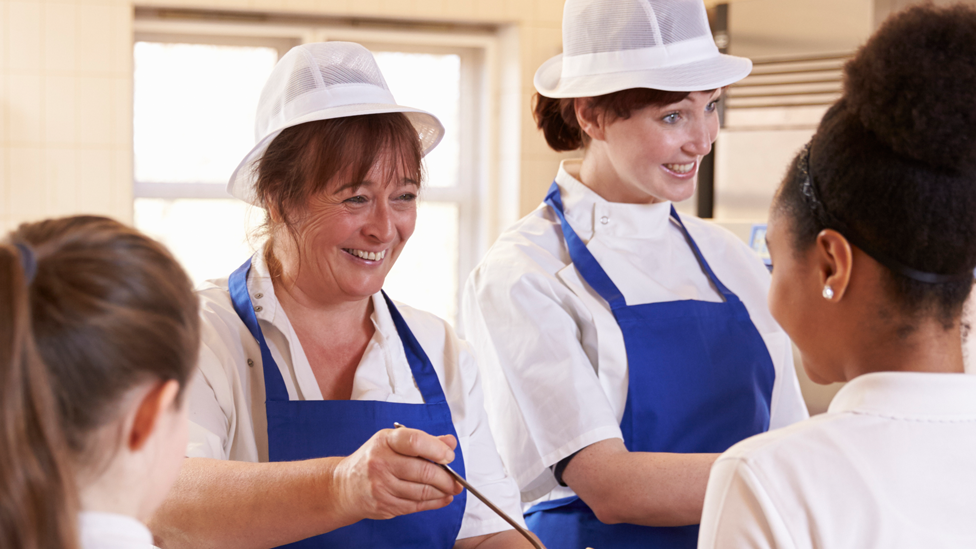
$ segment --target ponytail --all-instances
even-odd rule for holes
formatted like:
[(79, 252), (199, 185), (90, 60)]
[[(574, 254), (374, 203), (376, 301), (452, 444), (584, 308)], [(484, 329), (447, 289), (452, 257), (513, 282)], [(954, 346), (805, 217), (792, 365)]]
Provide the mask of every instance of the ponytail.
[(36, 351), (32, 333), (28, 283), (24, 271), (27, 250), (4, 244), (0, 246), (0, 430), (0, 547), (24, 549), (73, 549), (77, 547), (76, 521), (77, 503), (76, 489), (68, 465), (69, 461), (46, 371)]

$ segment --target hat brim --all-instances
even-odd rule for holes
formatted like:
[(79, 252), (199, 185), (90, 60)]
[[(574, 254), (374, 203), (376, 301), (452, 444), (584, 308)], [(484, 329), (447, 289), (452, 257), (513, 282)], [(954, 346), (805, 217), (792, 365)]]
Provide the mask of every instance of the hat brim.
[(239, 164), (231, 176), (227, 186), (228, 193), (234, 197), (255, 206), (264, 207), (256, 193), (257, 175), (256, 164), (263, 156), (271, 142), (285, 129), (308, 122), (346, 117), (400, 112), (404, 114), (415, 128), (421, 141), (422, 156), (426, 156), (443, 138), (445, 131), (439, 120), (433, 115), (425, 111), (393, 104), (356, 104), (319, 110), (291, 120), (288, 124), (268, 134), (253, 147)]
[(745, 78), (752, 71), (752, 63), (749, 59), (725, 54), (676, 66), (588, 75), (572, 78), (562, 78), (562, 53), (544, 62), (535, 74), (534, 81), (535, 88), (541, 95), (552, 98), (592, 97), (634, 88), (648, 88), (666, 91), (704, 91), (724, 87)]

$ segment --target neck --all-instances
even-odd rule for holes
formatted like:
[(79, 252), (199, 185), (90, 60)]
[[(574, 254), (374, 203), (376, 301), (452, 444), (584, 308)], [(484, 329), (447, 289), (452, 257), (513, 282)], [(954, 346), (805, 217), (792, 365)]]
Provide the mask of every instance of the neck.
[(130, 516), (144, 522), (148, 519), (152, 510), (148, 508), (147, 495), (139, 487), (145, 485), (145, 471), (139, 471), (129, 470), (115, 459), (112, 464), (108, 467), (96, 478), (88, 478), (84, 475), (80, 475), (79, 497), (82, 511), (109, 513)]
[[(844, 370), (845, 378), (849, 380), (866, 373), (885, 371), (941, 373), (962, 373), (964, 369), (960, 322), (947, 330), (936, 320), (930, 319), (922, 322), (907, 336), (900, 335), (896, 327), (889, 327), (874, 341), (861, 341), (859, 346), (862, 352), (847, 364)], [(854, 336), (866, 336), (866, 331), (862, 331)]]

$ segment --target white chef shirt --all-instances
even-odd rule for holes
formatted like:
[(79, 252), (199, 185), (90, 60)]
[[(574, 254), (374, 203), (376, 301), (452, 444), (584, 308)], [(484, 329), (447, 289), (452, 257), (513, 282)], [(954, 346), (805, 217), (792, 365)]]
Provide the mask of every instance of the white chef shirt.
[[(523, 502), (572, 496), (570, 488), (558, 487), (549, 467), (585, 447), (602, 440), (622, 437), (619, 425), (625, 407), (628, 384), (627, 358), (622, 333), (607, 303), (583, 281), (569, 257), (558, 218), (545, 203), (503, 233), (468, 279), (462, 300), (462, 335), (473, 344), (481, 364), (489, 416), (503, 461), (521, 489)], [(579, 171), (579, 161), (564, 161), (556, 175), (567, 219), (630, 305), (690, 299), (718, 302), (722, 299), (701, 267), (679, 227), (669, 219), (671, 203), (642, 204), (609, 203), (572, 176)], [(770, 275), (753, 251), (727, 230), (688, 215), (681, 218), (718, 278), (742, 300), (767, 347), (776, 372), (771, 405), (771, 428), (784, 426), (808, 417), (794, 370), (790, 340), (769, 314), (766, 301)]]
[(80, 512), (79, 518), (80, 549), (153, 549), (153, 537), (145, 525), (133, 517), (119, 514), (98, 512)]
[[(268, 462), (267, 423), (264, 382), (260, 347), (233, 309), (226, 278), (206, 283), (199, 291), (202, 301), (202, 345), (198, 380), (189, 386), (190, 432), (187, 456), (254, 462)], [(431, 314), (397, 303), (398, 309), (430, 359), (442, 385), (462, 450), (467, 480), (510, 515), (520, 519), (518, 488), (501, 463), (487, 422), (477, 364), (468, 347), (446, 322)], [(320, 389), (298, 337), (277, 300), (262, 250), (254, 255), (247, 284), (260, 326), (285, 383), (290, 400), (322, 400)], [(382, 294), (372, 295), (374, 333), (354, 376), (352, 399), (405, 403), (424, 403), (416, 385), (400, 339)], [(468, 495), (458, 540), (512, 528), (475, 497)]]
[(895, 549), (976, 547), (976, 465), (976, 376), (961, 374), (884, 372), (861, 375), (847, 383), (833, 399), (827, 413), (783, 429), (754, 436), (730, 448), (713, 466), (707, 489), (698, 548), (770, 548)]

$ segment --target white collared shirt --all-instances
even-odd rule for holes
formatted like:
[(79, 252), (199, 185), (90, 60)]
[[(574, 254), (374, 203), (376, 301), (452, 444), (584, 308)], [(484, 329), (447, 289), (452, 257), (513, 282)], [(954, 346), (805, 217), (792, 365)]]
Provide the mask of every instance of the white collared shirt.
[(153, 549), (153, 537), (145, 525), (133, 517), (119, 514), (98, 512), (80, 512), (79, 517), (79, 523), (80, 545), (81, 549)]
[[(624, 337), (607, 303), (582, 281), (569, 256), (558, 219), (545, 203), (502, 234), (469, 278), (463, 296), (461, 327), (465, 338), (472, 343), (481, 364), (489, 416), (502, 459), (521, 489), (523, 502), (572, 496), (571, 489), (558, 487), (549, 467), (584, 447), (603, 440), (622, 437), (619, 425), (624, 409), (629, 381)], [(569, 223), (631, 305), (691, 299), (719, 302), (723, 299), (707, 277), (679, 227), (670, 220), (670, 202), (645, 205), (608, 202), (573, 177), (567, 170), (578, 171), (578, 162), (564, 161), (556, 177)], [(770, 315), (766, 302), (770, 274), (746, 244), (724, 229), (689, 215), (681, 218), (718, 278), (742, 300), (768, 349), (776, 372), (771, 405), (771, 429), (807, 418), (793, 365), (790, 341)]]
[[(263, 371), (259, 346), (234, 311), (225, 279), (208, 282), (199, 291), (202, 302), (202, 345), (199, 369), (202, 375), (189, 387), (190, 433), (187, 456), (254, 462), (268, 462), (267, 422)], [(445, 321), (397, 302), (396, 306), (433, 364), (445, 394), (464, 457), (467, 480), (503, 510), (520, 521), (518, 488), (501, 463), (487, 422), (477, 364), (468, 347)], [(416, 385), (399, 336), (381, 293), (372, 296), (374, 332), (354, 376), (352, 399), (423, 404), (423, 398)], [(247, 283), (257, 319), (285, 383), (290, 400), (323, 400), (319, 386), (296, 333), (277, 300), (262, 252), (255, 253)], [(512, 528), (477, 499), (468, 495), (459, 540)]]
[(861, 549), (976, 548), (976, 376), (959, 374), (884, 372), (861, 375), (847, 383), (833, 399), (827, 413), (783, 429), (752, 437), (732, 447), (713, 465), (707, 491), (698, 548)]

